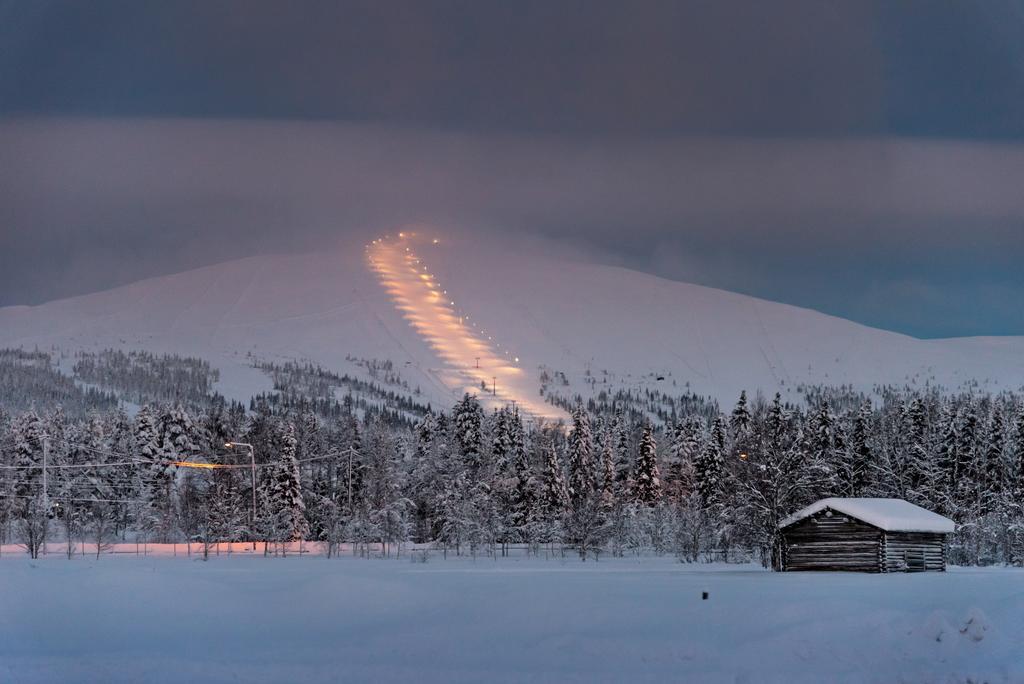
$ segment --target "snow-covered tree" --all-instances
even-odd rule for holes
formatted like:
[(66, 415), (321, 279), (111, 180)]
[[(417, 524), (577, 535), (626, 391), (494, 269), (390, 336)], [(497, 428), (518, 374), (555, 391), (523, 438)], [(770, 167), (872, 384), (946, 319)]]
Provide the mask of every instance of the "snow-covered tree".
[(749, 409), (746, 391), (742, 391), (738, 401), (733, 410), (730, 419), (730, 430), (734, 441), (741, 442), (749, 431), (752, 423), (752, 418)]
[(308, 523), (305, 517), (305, 505), (302, 493), (294, 423), (285, 422), (280, 426), (278, 435), (275, 466), (272, 470), (272, 482), (270, 488), (270, 506), (278, 521), (276, 527), (280, 541), (296, 541), (304, 539), (309, 533)]
[(481, 458), (483, 439), (482, 431), (483, 411), (475, 395), (471, 395), (467, 393), (453, 410), (454, 434), (461, 456), (470, 468), (478, 468), (481, 464)]
[(592, 457), (593, 443), (588, 416), (581, 407), (577, 405), (572, 414), (572, 426), (568, 442), (568, 466), (569, 470), (568, 493), (571, 506), (576, 506), (586, 502), (593, 498), (597, 489), (596, 474)]
[(558, 516), (569, 506), (569, 496), (562, 466), (555, 447), (551, 444), (547, 444), (544, 448), (545, 463), (542, 478), (542, 504), (548, 517)]
[(756, 447), (749, 452), (747, 460), (740, 460), (733, 480), (738, 491), (738, 504), (752, 525), (750, 543), (761, 551), (763, 562), (774, 567), (779, 567), (781, 549), (777, 525), (784, 517), (805, 504), (816, 485), (816, 473), (805, 467), (807, 460), (803, 447), (803, 439), (792, 418), (782, 407), (780, 394), (776, 394), (761, 425), (755, 432)]
[(646, 421), (642, 426), (638, 457), (636, 463), (631, 496), (634, 502), (646, 505), (652, 505), (657, 503), (661, 500), (662, 494), (661, 478), (657, 461), (656, 446), (651, 423)]
[(722, 445), (724, 437), (724, 431), (721, 418), (717, 415), (713, 422), (712, 437), (706, 441), (700, 450), (694, 462), (694, 478), (701, 508), (706, 511), (720, 503), (724, 485), (725, 469), (725, 463)]
[(857, 497), (863, 495), (868, 484), (868, 478), (873, 459), (873, 455), (870, 443), (870, 428), (871, 406), (866, 401), (853, 416), (845, 462), (841, 472), (840, 479), (841, 492), (843, 496)]

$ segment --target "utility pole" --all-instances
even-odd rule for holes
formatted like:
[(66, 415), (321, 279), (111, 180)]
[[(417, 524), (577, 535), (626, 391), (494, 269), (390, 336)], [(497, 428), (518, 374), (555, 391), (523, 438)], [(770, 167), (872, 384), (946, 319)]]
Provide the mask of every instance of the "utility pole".
[(42, 474), (43, 502), (44, 508), (49, 514), (48, 507), (49, 503), (48, 496), (48, 474), (47, 470), (49, 451), (49, 436), (44, 434), (42, 438)]
[(478, 369), (481, 367), (479, 365), (480, 357), (475, 357), (476, 365), (475, 367)]
[[(251, 476), (253, 528), (255, 532), (257, 521), (257, 506), (256, 483), (256, 473), (255, 466), (254, 449), (251, 444), (247, 445), (251, 463)], [(255, 534), (252, 541), (254, 553), (256, 549), (256, 545)]]
[(255, 531), (257, 520), (257, 505), (256, 482), (256, 468), (254, 454), (254, 449), (251, 444), (235, 442), (227, 442), (224, 447), (231, 449), (235, 447), (246, 447), (250, 456), (251, 472), (252, 504), (252, 525), (253, 531), (252, 546), (254, 552), (256, 549), (256, 536)]
[[(44, 434), (42, 438), (42, 474), (43, 496), (43, 515), (49, 517), (50, 513), (48, 494), (48, 482), (47, 471), (49, 452), (49, 438), (48, 434)], [(44, 555), (46, 554), (46, 545), (43, 541), (42, 548)]]
[(492, 376), (492, 395), (496, 397), (496, 376)]
[(352, 485), (352, 463), (355, 449), (351, 444), (348, 450), (347, 479), (347, 501), (349, 514), (351, 515), (353, 498)]

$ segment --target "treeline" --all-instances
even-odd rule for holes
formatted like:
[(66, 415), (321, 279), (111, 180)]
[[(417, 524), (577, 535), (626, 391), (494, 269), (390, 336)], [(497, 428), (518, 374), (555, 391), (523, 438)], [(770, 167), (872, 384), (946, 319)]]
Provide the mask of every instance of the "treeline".
[[(362, 415), (371, 414), (380, 416), (389, 424), (411, 426), (419, 418), (431, 411), (431, 405), (418, 402), (411, 396), (347, 374), (340, 375), (309, 362), (301, 363), (288, 361), (282, 364), (270, 362), (257, 362), (256, 367), (269, 374), (273, 381), (273, 393), (263, 393), (252, 398), (251, 409), (255, 410), (257, 405), (267, 404), (279, 412), (312, 412), (322, 418), (332, 420), (356, 411)], [(407, 390), (409, 385), (394, 372), (390, 362), (369, 361), (346, 357), (351, 361), (367, 368), (372, 377), (379, 378), (383, 373), (385, 383), (399, 386)], [(340, 401), (337, 397), (339, 391), (347, 392)], [(418, 387), (413, 396), (420, 395)]]
[(11, 412), (23, 411), (33, 407), (53, 408), (60, 405), (72, 413), (84, 413), (90, 410), (108, 410), (118, 406), (118, 397), (112, 392), (90, 387), (86, 388), (79, 387), (70, 377), (61, 373), (53, 363), (49, 354), (38, 350), (32, 351), (17, 349), (0, 349), (0, 410)]
[(167, 354), (159, 355), (144, 351), (126, 351), (107, 349), (99, 352), (79, 352), (73, 367), (74, 377), (84, 382), (117, 391), (122, 399), (138, 404), (148, 402), (173, 402), (200, 406), (216, 400), (212, 387), (219, 378), (219, 372), (203, 359)]
[(619, 389), (613, 392), (602, 389), (595, 396), (585, 399), (579, 395), (567, 397), (548, 392), (548, 402), (569, 412), (582, 403), (592, 418), (608, 418), (625, 415), (630, 421), (639, 421), (649, 417), (660, 425), (671, 425), (676, 423), (680, 416), (698, 416), (708, 421), (719, 412), (718, 402), (713, 399), (695, 394), (672, 395), (655, 389), (645, 388), (641, 390), (627, 389)]
[[(1023, 563), (1024, 552), (1024, 406), (1019, 395), (947, 395), (934, 391), (885, 390), (875, 404), (847, 390), (819, 388), (807, 407), (743, 396), (729, 412), (710, 411), (704, 402), (681, 403), (690, 409), (663, 426), (626, 411), (574, 407), (569, 425), (529, 422), (513, 408), (488, 412), (469, 394), (446, 413), (426, 412), (414, 425), (359, 411), (348, 401), (337, 416), (323, 418), (308, 408), (292, 409), (259, 402), (249, 411), (220, 402), (204, 410), (147, 405), (133, 418), (120, 411), (95, 412), (81, 420), (57, 411), (0, 415), (0, 534), (37, 550), (42, 539), (109, 541), (138, 538), (153, 541), (264, 541), (321, 540), (332, 550), (345, 541), (368, 551), (413, 541), (433, 544), (455, 553), (501, 553), (511, 544), (523, 544), (533, 551), (570, 548), (584, 558), (632, 553), (675, 554), (686, 560), (759, 558), (768, 565), (779, 558), (777, 523), (797, 509), (823, 496), (900, 497), (955, 519), (958, 528), (950, 544), (950, 561), (963, 564)], [(250, 468), (248, 446), (224, 447), (230, 441), (252, 446), (256, 468)], [(44, 455), (48, 465), (46, 496), (41, 482)], [(201, 462), (228, 468), (196, 469), (187, 464)]]

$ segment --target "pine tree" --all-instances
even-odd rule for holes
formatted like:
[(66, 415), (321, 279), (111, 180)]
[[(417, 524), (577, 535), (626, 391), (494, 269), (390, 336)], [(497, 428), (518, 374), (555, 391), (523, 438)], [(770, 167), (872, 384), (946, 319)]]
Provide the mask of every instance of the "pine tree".
[(569, 474), (568, 491), (570, 503), (573, 507), (582, 505), (594, 497), (597, 487), (592, 455), (593, 446), (588, 417), (581, 406), (577, 406), (572, 413), (573, 426), (569, 436), (568, 452), (569, 460)]
[(166, 543), (174, 538), (178, 524), (175, 487), (176, 473), (175, 461), (188, 459), (198, 450), (193, 439), (195, 431), (190, 414), (180, 405), (168, 409), (158, 418), (144, 408), (137, 417), (135, 441), (139, 454), (151, 459), (144, 476), (148, 484), (148, 509), (144, 515), (143, 526), (161, 542)]
[(959, 443), (957, 412), (951, 404), (947, 403), (943, 407), (941, 422), (942, 432), (938, 447), (938, 465), (934, 487), (936, 501), (940, 513), (950, 516), (955, 515), (959, 508), (956, 499), (959, 479), (958, 466), (960, 459), (958, 455)]
[(514, 455), (513, 468), (515, 482), (511, 505), (512, 514), (511, 523), (521, 541), (529, 541), (533, 538), (532, 527), (540, 516), (538, 508), (539, 495), (537, 490), (538, 484), (530, 466), (529, 460), (524, 444), (523, 448), (513, 448)]
[(191, 415), (182, 405), (175, 405), (165, 412), (161, 420), (161, 427), (160, 458), (166, 461), (175, 461), (189, 458), (199, 451), (200, 432)]
[(308, 524), (305, 515), (305, 505), (301, 488), (299, 466), (297, 455), (297, 443), (294, 424), (290, 422), (283, 422), (279, 429), (277, 440), (276, 464), (273, 474), (273, 481), (270, 488), (270, 504), (279, 521), (277, 527), (279, 541), (297, 541), (306, 538), (309, 532)]
[(417, 459), (424, 459), (429, 456), (437, 427), (437, 423), (433, 413), (427, 412), (420, 420), (415, 428), (416, 440), (416, 451)]
[(544, 446), (545, 464), (542, 479), (542, 501), (545, 511), (549, 517), (560, 515), (569, 505), (569, 495), (562, 468), (556, 449), (551, 443)]
[(662, 490), (656, 452), (656, 446), (653, 434), (653, 429), (649, 421), (645, 421), (642, 426), (638, 457), (636, 463), (636, 472), (633, 479), (632, 499), (638, 503), (646, 505), (653, 505), (659, 502), (662, 496)]
[(588, 415), (579, 404), (572, 412), (573, 426), (568, 439), (569, 465), (569, 507), (564, 519), (566, 538), (576, 549), (584, 561), (589, 552), (600, 544), (605, 522), (603, 513), (604, 509), (598, 486), (598, 476), (593, 457), (593, 442)]
[(1024, 564), (1024, 410), (1018, 411), (1015, 422), (1014, 439), (1011, 456), (1012, 464), (1009, 474), (1009, 479), (1004, 497), (1004, 507), (1011, 522), (1008, 531), (1006, 561), (1018, 565)]
[(1015, 437), (1012, 456), (1013, 467), (1010, 472), (1010, 483), (1007, 488), (1011, 493), (1011, 500), (1016, 508), (1018, 517), (1024, 518), (1024, 409), (1017, 413), (1015, 428)]
[(481, 464), (483, 411), (475, 395), (466, 393), (463, 398), (456, 406), (453, 411), (455, 437), (462, 457), (471, 469), (477, 469)]
[(826, 462), (831, 460), (831, 452), (834, 443), (833, 434), (835, 426), (835, 419), (828, 401), (822, 401), (815, 415), (811, 443), (814, 450), (813, 457)]
[(513, 407), (508, 420), (508, 443), (509, 457), (514, 463), (526, 457), (526, 437), (522, 418), (517, 408)]
[(725, 435), (720, 416), (716, 416), (712, 430), (713, 437), (706, 442), (694, 463), (694, 477), (700, 504), (702, 510), (707, 510), (720, 503), (725, 473), (725, 463), (719, 435)]
[(935, 508), (934, 495), (931, 485), (935, 478), (936, 468), (929, 457), (928, 448), (928, 425), (924, 405), (919, 396), (915, 396), (908, 402), (904, 404), (905, 409), (902, 423), (905, 427), (906, 435), (905, 447), (907, 455), (908, 488), (907, 495), (910, 502), (929, 508)]
[(746, 391), (742, 391), (738, 401), (733, 410), (730, 419), (730, 428), (734, 441), (741, 442), (748, 433), (751, 427), (752, 421), (748, 406)]
[[(87, 531), (91, 531), (96, 548), (97, 558), (103, 547), (108, 546), (112, 536), (116, 515), (116, 510), (110, 501), (115, 495), (114, 490), (118, 480), (124, 474), (117, 468), (100, 468), (95, 470), (86, 468), (79, 476), (80, 482), (77, 492), (78, 497), (88, 499), (80, 508), (82, 512), (82, 523)], [(77, 441), (81, 444), (85, 462), (99, 463), (110, 462), (114, 460), (105, 431), (104, 421), (97, 413), (91, 412)]]
[(672, 433), (672, 440), (669, 447), (669, 463), (665, 481), (666, 496), (677, 504), (681, 504), (690, 494), (696, 485), (696, 465), (703, 447), (703, 439), (702, 428), (698, 419), (692, 416), (677, 423), (676, 428)]
[(823, 400), (814, 415), (811, 426), (811, 433), (808, 438), (810, 451), (810, 458), (816, 462), (827, 479), (823, 494), (830, 495), (836, 492), (841, 492), (842, 472), (842, 459), (837, 455), (836, 442), (837, 423), (836, 418), (829, 403)]
[(967, 400), (961, 411), (957, 434), (956, 458), (953, 469), (955, 488), (953, 493), (961, 508), (961, 520), (966, 516), (975, 516), (978, 507), (977, 484), (980, 469), (978, 450), (978, 422), (977, 407), (973, 401)]
[(491, 452), (496, 473), (506, 473), (510, 464), (512, 447), (511, 426), (511, 409), (504, 407), (497, 411), (494, 417)]
[(607, 427), (601, 432), (599, 464), (600, 476), (599, 480), (600, 498), (602, 506), (607, 509), (614, 506), (616, 498), (616, 471), (614, 435), (611, 429)]
[(159, 418), (148, 404), (141, 407), (135, 417), (134, 436), (134, 444), (135, 454), (138, 458), (150, 461), (156, 461), (160, 451), (160, 439)]
[(364, 447), (367, 463), (365, 487), (366, 492), (365, 501), (368, 507), (370, 520), (377, 529), (383, 552), (388, 555), (392, 544), (402, 544), (408, 541), (411, 529), (410, 514), (413, 502), (402, 494), (408, 485), (407, 472), (403, 467), (403, 454), (415, 450), (415, 446), (404, 440), (398, 441), (382, 420), (376, 420), (367, 428)]
[(43, 422), (35, 411), (28, 411), (15, 419), (11, 426), (11, 436), (13, 444), (14, 463), (17, 468), (17, 478), (14, 492), (17, 497), (27, 501), (29, 497), (42, 494), (42, 470), (43, 440), (47, 433)]
[(494, 490), (498, 500), (500, 517), (504, 531), (503, 541), (527, 541), (530, 536), (529, 526), (534, 516), (536, 495), (534, 491), (535, 486), (525, 448), (525, 437), (521, 418), (518, 410), (513, 408), (507, 412), (505, 429), (506, 435), (504, 441), (507, 454), (504, 458), (505, 464), (500, 469)]
[(212, 532), (212, 538), (217, 541), (231, 542), (244, 540), (246, 534), (248, 517), (246, 502), (233, 470), (214, 470), (212, 477), (212, 485), (207, 503), (208, 507), (209, 524)]
[(869, 443), (870, 431), (871, 406), (869, 402), (864, 402), (854, 416), (848, 449), (847, 465), (843, 480), (844, 495), (852, 497), (862, 496), (867, 486), (869, 470), (872, 464), (873, 454)]
[(986, 443), (982, 460), (977, 479), (978, 493), (978, 498), (982, 515), (998, 510), (1002, 499), (1002, 493), (1006, 484), (1006, 475), (1004, 463), (1004, 452), (1005, 446), (1004, 425), (1002, 412), (997, 406), (993, 411), (988, 427)]
[(616, 476), (616, 496), (622, 496), (627, 492), (633, 468), (630, 445), (630, 430), (622, 410), (618, 408), (611, 428), (613, 433)]

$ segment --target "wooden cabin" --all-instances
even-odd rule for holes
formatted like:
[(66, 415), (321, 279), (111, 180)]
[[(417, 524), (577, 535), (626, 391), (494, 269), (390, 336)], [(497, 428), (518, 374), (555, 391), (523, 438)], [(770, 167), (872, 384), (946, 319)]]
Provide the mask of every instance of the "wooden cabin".
[(946, 564), (946, 539), (956, 529), (952, 520), (900, 499), (866, 498), (827, 498), (810, 505), (788, 517), (778, 525), (782, 539), (781, 571), (816, 570), (883, 572), (944, 571)]

